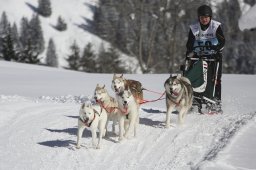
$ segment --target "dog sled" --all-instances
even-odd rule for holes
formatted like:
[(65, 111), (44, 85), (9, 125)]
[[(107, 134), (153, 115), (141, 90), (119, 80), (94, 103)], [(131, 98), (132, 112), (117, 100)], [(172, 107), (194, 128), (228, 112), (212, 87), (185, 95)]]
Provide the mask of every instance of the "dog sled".
[(207, 114), (222, 113), (220, 101), (216, 98), (216, 93), (217, 77), (219, 69), (219, 62), (218, 58), (220, 54), (215, 50), (212, 49), (211, 46), (194, 46), (194, 50), (192, 55), (186, 57), (185, 64), (181, 68), (183, 72), (183, 76), (187, 77), (190, 81), (193, 89), (193, 103), (192, 110), (196, 105), (198, 108), (198, 112), (202, 114), (209, 113)]

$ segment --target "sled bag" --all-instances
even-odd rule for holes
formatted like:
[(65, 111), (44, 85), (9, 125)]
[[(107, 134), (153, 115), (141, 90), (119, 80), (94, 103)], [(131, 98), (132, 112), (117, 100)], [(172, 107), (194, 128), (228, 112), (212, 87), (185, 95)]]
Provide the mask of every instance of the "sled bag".
[(188, 70), (184, 72), (184, 76), (188, 78), (190, 81), (193, 88), (193, 91), (196, 92), (200, 93), (205, 91), (207, 83), (207, 69), (208, 65), (207, 62), (200, 59), (194, 63), (193, 64)]

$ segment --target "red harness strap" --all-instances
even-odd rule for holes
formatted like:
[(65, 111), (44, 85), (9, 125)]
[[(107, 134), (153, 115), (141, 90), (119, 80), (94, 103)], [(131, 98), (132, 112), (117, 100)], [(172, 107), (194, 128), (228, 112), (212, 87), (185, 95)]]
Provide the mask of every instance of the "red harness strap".
[(100, 105), (100, 107), (104, 109), (104, 111), (105, 109), (107, 113), (110, 113), (114, 112), (115, 109), (118, 109), (120, 111), (122, 111), (120, 112), (126, 115), (127, 115), (127, 108), (123, 109), (122, 109), (118, 107), (105, 107), (103, 103), (103, 102), (97, 100), (96, 102)]
[(176, 106), (179, 106), (181, 101), (181, 99), (177, 102), (172, 100), (171, 98), (167, 96), (167, 98), (173, 102)]
[(145, 104), (143, 103), (153, 102), (165, 99), (163, 98), (162, 98), (166, 92), (163, 92), (159, 98), (152, 100), (143, 100), (145, 99), (140, 100), (139, 104)]

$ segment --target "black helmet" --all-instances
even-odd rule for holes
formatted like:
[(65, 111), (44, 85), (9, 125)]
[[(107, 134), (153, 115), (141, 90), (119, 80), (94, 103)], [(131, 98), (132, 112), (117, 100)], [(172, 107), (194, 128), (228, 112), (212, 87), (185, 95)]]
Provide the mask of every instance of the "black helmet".
[(206, 5), (203, 5), (201, 6), (197, 9), (198, 17), (201, 16), (207, 16), (212, 17), (212, 11), (211, 7)]

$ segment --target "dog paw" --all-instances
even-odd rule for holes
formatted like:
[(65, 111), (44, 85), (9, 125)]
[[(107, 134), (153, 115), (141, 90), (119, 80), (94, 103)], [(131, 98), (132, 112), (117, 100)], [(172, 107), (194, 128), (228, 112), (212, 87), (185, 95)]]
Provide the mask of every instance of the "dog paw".
[(78, 145), (77, 144), (76, 149), (80, 149), (81, 147), (82, 146)]
[(96, 149), (100, 149), (101, 148), (99, 144), (98, 146), (97, 144)]
[(128, 139), (129, 135), (128, 137), (128, 134), (124, 134), (124, 138)]
[(165, 128), (170, 128), (170, 124), (166, 124)]

